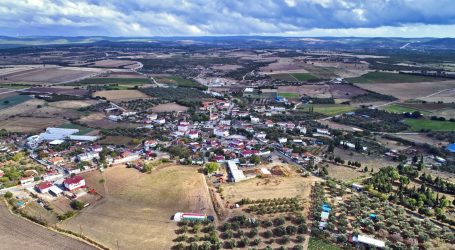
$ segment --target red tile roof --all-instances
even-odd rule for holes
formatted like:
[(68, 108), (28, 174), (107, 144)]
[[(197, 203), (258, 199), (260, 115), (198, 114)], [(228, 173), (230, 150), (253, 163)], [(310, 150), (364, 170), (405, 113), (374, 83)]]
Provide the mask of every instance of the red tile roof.
[(73, 177), (69, 177), (64, 180), (64, 183), (69, 185), (74, 184), (76, 184), (82, 181), (83, 179), (83, 177), (79, 176), (75, 176)]

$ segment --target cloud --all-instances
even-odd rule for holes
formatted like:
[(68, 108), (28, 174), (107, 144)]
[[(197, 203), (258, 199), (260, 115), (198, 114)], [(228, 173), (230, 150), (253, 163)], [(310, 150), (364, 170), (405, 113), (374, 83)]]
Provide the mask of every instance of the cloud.
[[(410, 35), (419, 33), (412, 27), (432, 27), (439, 31), (441, 27), (452, 27), (455, 23), (455, 1), (449, 0), (284, 0), (236, 0), (230, 1), (208, 0), (123, 0), (0, 0), (0, 35), (94, 35), (127, 36), (181, 35), (185, 36), (198, 35), (239, 35), (282, 34), (335, 34), (339, 32), (347, 35), (351, 32), (356, 33), (371, 33), (374, 37), (374, 31), (401, 31)], [(453, 36), (455, 31), (447, 35)], [(394, 36), (402, 36), (399, 32)]]

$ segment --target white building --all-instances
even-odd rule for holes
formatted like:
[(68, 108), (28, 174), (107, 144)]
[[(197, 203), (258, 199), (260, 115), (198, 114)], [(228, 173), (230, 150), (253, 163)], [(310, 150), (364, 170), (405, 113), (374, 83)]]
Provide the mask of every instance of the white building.
[(242, 170), (239, 170), (237, 165), (233, 160), (229, 160), (228, 162), (227, 160), (227, 166), (230, 176), (230, 180), (233, 182), (238, 182), (246, 179), (246, 177), (243, 172)]
[(92, 161), (94, 159), (99, 159), (99, 154), (96, 152), (88, 152), (81, 154), (77, 155), (78, 162), (79, 161)]

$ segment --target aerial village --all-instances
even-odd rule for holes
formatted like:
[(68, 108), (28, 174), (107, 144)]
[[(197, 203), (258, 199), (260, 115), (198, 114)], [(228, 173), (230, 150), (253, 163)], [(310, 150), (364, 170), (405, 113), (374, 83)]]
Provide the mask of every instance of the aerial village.
[[(8, 209), (34, 222), (80, 239), (99, 249), (149, 249), (147, 243), (161, 249), (306, 249), (311, 246), (315, 249), (451, 249), (455, 242), (453, 231), (455, 215), (453, 173), (455, 147), (451, 132), (425, 131), (415, 132), (404, 121), (441, 121), (421, 111), (395, 112), (381, 108), (391, 104), (375, 103), (385, 95), (362, 89), (347, 79), (338, 76), (296, 80), (270, 77), (262, 71), (255, 70), (242, 76), (243, 80), (224, 77), (210, 65), (205, 68), (196, 67), (204, 79), (213, 79), (202, 84), (195, 77), (178, 77), (122, 68), (112, 69), (86, 79), (69, 81), (71, 85), (27, 87), (14, 97), (25, 99), (0, 111), (5, 119), (0, 125), (0, 192), (5, 198)], [(358, 57), (320, 56), (325, 59), (306, 58), (310, 63), (342, 62), (346, 65), (362, 63)], [(134, 61), (106, 59), (96, 63), (114, 65), (133, 64), (140, 69), (150, 67)], [(264, 58), (281, 51), (262, 51)]]

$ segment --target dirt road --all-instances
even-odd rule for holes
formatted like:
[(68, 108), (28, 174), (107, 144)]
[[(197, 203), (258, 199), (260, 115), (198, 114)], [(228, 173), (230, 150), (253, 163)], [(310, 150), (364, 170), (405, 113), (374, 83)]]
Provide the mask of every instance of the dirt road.
[(70, 250), (71, 249), (77, 250), (82, 249), (96, 249), (96, 248), (75, 239), (63, 235), (32, 223), (26, 220), (12, 214), (8, 211), (3, 201), (0, 201), (0, 249), (9, 249), (13, 250), (17, 249), (26, 250), (31, 249), (35, 250), (62, 249)]

